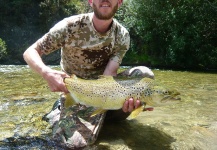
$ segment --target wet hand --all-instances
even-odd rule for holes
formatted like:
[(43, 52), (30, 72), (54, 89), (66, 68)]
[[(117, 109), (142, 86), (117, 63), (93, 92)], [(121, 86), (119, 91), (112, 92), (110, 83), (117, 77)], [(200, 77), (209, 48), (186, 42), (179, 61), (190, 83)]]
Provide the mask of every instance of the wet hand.
[(132, 111), (140, 106), (141, 106), (141, 104), (140, 100), (136, 100), (135, 103), (133, 98), (128, 99), (130, 100), (126, 100), (122, 108), (122, 109), (125, 113), (129, 112), (133, 112)]
[(44, 79), (46, 80), (49, 87), (52, 92), (61, 92), (68, 93), (68, 91), (63, 80), (66, 77), (70, 77), (67, 74), (61, 71), (59, 71), (51, 69), (46, 69), (48, 70), (44, 71), (43, 76)]
[[(134, 104), (134, 99), (132, 98), (128, 99), (130, 100), (126, 100), (122, 108), (123, 112), (128, 113), (126, 112), (131, 112), (141, 106), (142, 104), (140, 100), (136, 100)], [(143, 111), (152, 111), (155, 109), (152, 107), (146, 107), (148, 108), (144, 108)]]

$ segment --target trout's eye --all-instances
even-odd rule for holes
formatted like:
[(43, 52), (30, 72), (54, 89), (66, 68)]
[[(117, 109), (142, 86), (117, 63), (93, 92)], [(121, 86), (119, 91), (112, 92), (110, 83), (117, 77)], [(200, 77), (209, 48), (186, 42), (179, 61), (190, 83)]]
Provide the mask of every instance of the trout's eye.
[(166, 90), (167, 91), (163, 91), (163, 94), (168, 95), (170, 92)]

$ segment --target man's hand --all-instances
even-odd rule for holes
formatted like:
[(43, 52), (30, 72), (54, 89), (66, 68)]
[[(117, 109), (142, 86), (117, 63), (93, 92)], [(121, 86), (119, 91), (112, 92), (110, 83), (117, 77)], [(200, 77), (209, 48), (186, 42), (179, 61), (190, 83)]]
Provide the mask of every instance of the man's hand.
[(131, 112), (135, 109), (139, 107), (141, 104), (140, 100), (136, 100), (134, 104), (134, 99), (132, 98), (128, 99), (130, 100), (126, 100), (122, 108), (122, 109), (125, 113), (130, 112)]
[[(141, 101), (140, 100), (136, 100), (135, 104), (133, 98), (128, 99), (130, 100), (126, 100), (122, 108), (123, 112), (128, 113), (126, 112), (130, 112), (130, 113), (137, 108), (141, 106)], [(152, 111), (155, 109), (152, 107), (148, 107), (143, 109), (145, 110), (143, 111)]]
[(70, 77), (67, 74), (61, 71), (54, 70), (48, 67), (44, 69), (43, 72), (43, 77), (47, 82), (49, 87), (52, 92), (62, 92), (67, 93), (69, 92), (66, 87), (64, 81), (63, 83), (63, 79), (66, 77)]
[(66, 77), (70, 77), (65, 73), (60, 71), (54, 70), (45, 65), (41, 58), (41, 57), (43, 54), (39, 47), (37, 42), (36, 42), (28, 48), (24, 53), (23, 56), (25, 60), (30, 67), (32, 69), (44, 78), (47, 82), (49, 87), (52, 92), (61, 92), (68, 93), (68, 91), (64, 84), (63, 79)]

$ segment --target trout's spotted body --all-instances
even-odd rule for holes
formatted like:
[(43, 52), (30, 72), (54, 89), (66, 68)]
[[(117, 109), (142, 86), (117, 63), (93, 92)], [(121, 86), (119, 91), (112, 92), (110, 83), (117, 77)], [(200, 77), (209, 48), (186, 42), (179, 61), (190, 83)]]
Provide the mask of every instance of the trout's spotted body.
[(68, 90), (69, 90), (70, 94), (77, 103), (79, 103), (90, 106), (97, 107), (104, 110), (114, 110), (122, 108), (124, 101), (132, 97), (135, 100), (139, 100), (148, 105), (153, 106), (159, 106), (163, 105), (168, 101), (172, 101), (179, 100), (174, 98), (175, 96), (180, 94), (177, 92), (171, 92), (162, 87), (156, 85), (155, 80), (148, 78), (136, 78), (123, 80), (116, 78), (111, 77), (113, 76), (103, 76), (99, 79), (95, 80), (90, 80), (80, 79), (74, 75), (69, 78), (65, 78), (64, 81)]

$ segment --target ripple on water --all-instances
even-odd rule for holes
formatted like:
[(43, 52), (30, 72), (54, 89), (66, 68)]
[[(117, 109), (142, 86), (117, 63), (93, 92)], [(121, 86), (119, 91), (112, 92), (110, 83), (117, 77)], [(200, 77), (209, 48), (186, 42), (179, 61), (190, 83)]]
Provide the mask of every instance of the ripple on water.
[(19, 66), (13, 65), (0, 65), (0, 74), (2, 72), (3, 73), (18, 72), (24, 70), (22, 69), (26, 69), (30, 67), (26, 65), (21, 66), (23, 65), (17, 65)]
[(0, 104), (0, 111), (7, 110), (9, 105), (9, 102), (5, 102), (7, 103)]

